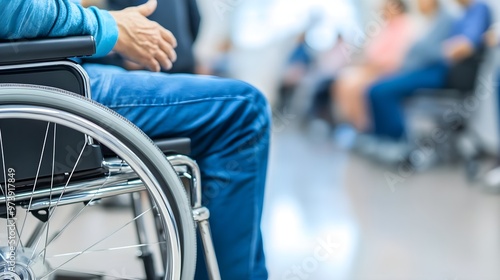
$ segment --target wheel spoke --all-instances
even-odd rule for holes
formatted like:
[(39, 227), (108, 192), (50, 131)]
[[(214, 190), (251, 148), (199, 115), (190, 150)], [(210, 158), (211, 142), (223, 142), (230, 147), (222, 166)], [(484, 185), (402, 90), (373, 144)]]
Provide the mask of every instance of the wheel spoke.
[[(30, 199), (28, 207), (26, 211), (26, 214), (23, 220), (22, 227), (21, 225), (20, 235), (22, 236), (28, 214), (30, 211), (33, 198), (33, 195), (35, 191), (42, 162), (44, 153), (45, 151), (48, 134), (51, 122), (48, 122), (45, 134), (44, 140), (40, 157), (34, 183), (32, 190)], [(15, 247), (19, 246), (19, 244)]]
[(48, 259), (64, 257), (77, 255), (81, 255), (90, 253), (105, 252), (123, 250), (140, 248), (149, 246), (153, 245), (157, 245), (166, 244), (166, 241), (158, 241), (160, 242), (156, 242), (144, 244), (129, 245), (125, 246), (115, 247), (102, 249), (92, 250), (73, 252), (65, 253), (54, 255), (47, 257)]
[[(53, 217), (61, 200), (64, 195), (67, 188), (70, 182), (78, 164), (82, 156), (84, 151), (87, 144), (87, 139), (83, 146), (75, 163), (70, 174), (56, 203), (57, 204), (53, 207), (48, 209), (48, 219), (46, 223), (49, 224)], [(41, 236), (40, 236), (30, 258), (30, 263), (33, 261), (36, 250), (37, 247), (41, 239)], [(40, 256), (39, 254), (37, 257)]]
[[(54, 124), (54, 128), (52, 156), (52, 157), (51, 180), (49, 198), (49, 206), (48, 211), (50, 211), (52, 204), (52, 198), (54, 181), (55, 165), (56, 145), (57, 125), (58, 124)], [(50, 227), (50, 220), (48, 220), (47, 223), (45, 239), (44, 254), (43, 260), (43, 264), (45, 264), (47, 249), (46, 251), (48, 239)]]
[(0, 147), (2, 155), (3, 172), (4, 184), (4, 188), (1, 188), (3, 193), (4, 193), (5, 200), (6, 218), (6, 228), (7, 240), (9, 240), (9, 227), (8, 223), (9, 217), (7, 195), (7, 185), (8, 185), (6, 173), (5, 158), (3, 142), (3, 136), (1, 128), (0, 131)]
[(66, 264), (70, 262), (79, 256), (83, 254), (99, 244), (104, 241), (113, 236), (129, 225), (149, 212), (154, 208), (150, 208), (145, 211), (134, 218), (130, 221), (120, 227), (108, 235), (94, 243), (82, 251), (77, 253), (77, 254), (66, 261), (41, 278), (42, 279), (46, 278), (54, 273), (60, 269)]
[(44, 249), (43, 249), (34, 259), (32, 255), (32, 260), (38, 258), (42, 253), (46, 252), (47, 247), (60, 237), (63, 232), (78, 218), (89, 205), (94, 201), (95, 197), (99, 192), (106, 184), (107, 181), (109, 177), (107, 177), (105, 181), (103, 183), (94, 194), (87, 204), (84, 205), (76, 214), (71, 217), (69, 221), (65, 223), (65, 225), (61, 228), (55, 236), (50, 239), (50, 241), (46, 242)]
[(114, 279), (134, 280), (145, 280), (142, 278), (134, 278), (126, 276), (122, 275), (124, 274), (118, 274), (121, 272), (116, 272), (116, 274), (114, 275), (97, 271), (88, 270), (84, 271), (82, 271), (78, 269), (65, 268), (64, 271), (81, 274), (84, 275), (103, 277)]
[[(62, 228), (57, 234), (57, 235), (52, 238), (47, 244), (46, 242), (45, 248), (51, 244), (54, 241), (75, 221), (77, 217), (81, 215), (81, 214), (94, 200), (97, 195), (100, 191), (106, 184), (111, 176), (107, 176), (103, 183), (101, 185), (93, 195), (88, 203), (85, 204), (83, 208), (70, 219)], [(125, 164), (122, 160), (121, 164), (122, 168)]]

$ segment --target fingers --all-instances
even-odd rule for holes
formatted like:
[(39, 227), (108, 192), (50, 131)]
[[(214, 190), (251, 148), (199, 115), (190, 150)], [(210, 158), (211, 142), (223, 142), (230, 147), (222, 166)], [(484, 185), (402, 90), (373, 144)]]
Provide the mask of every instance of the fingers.
[[(152, 71), (157, 72), (161, 70), (161, 68), (168, 70), (172, 69), (173, 63), (178, 58), (172, 46), (167, 43), (163, 41), (160, 41), (159, 45), (154, 48), (148, 48), (142, 49), (144, 55), (144, 59), (142, 64)], [(149, 51), (144, 50), (149, 49)]]
[(177, 48), (177, 41), (175, 37), (172, 33), (172, 32), (164, 28), (160, 28), (160, 30), (162, 38), (172, 46), (175, 48), (176, 46)]
[(170, 59), (164, 51), (160, 50), (158, 50), (158, 51), (154, 56), (155, 60), (160, 64), (162, 68), (169, 70), (172, 68), (173, 64), (172, 59)]
[(143, 4), (136, 7), (135, 7), (141, 15), (145, 16), (146, 17), (150, 16), (156, 9), (157, 7), (157, 0), (148, 0), (147, 2)]
[(152, 58), (145, 63), (141, 63), (144, 65), (151, 71), (154, 72), (160, 72), (161, 70), (160, 64), (159, 63), (156, 59)]
[(160, 30), (161, 37), (158, 43), (159, 50), (155, 54), (155, 59), (160, 63), (163, 68), (168, 70), (172, 68), (173, 64), (177, 59), (177, 55), (174, 49), (177, 45), (177, 42), (174, 36), (170, 31), (160, 27), (159, 32)]
[(177, 59), (177, 55), (173, 47), (168, 43), (164, 41), (160, 41), (160, 42), (159, 46), (161, 51), (166, 54), (166, 55), (170, 61), (175, 62)]

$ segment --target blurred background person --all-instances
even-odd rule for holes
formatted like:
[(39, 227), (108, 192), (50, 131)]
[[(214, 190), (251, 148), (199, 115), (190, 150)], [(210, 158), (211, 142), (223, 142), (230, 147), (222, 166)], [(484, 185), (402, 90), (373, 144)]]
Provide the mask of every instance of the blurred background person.
[(194, 45), (194, 52), (197, 63), (197, 67), (196, 71), (198, 74), (224, 76), (228, 76), (228, 53), (232, 47), (232, 43), (230, 37), (231, 23), (236, 6), (242, 1), (223, 1), (199, 0), (197, 1), (201, 17), (200, 29)]
[(315, 60), (315, 71), (310, 75), (315, 78), (315, 82), (308, 87), (311, 93), (306, 96), (311, 99), (310, 103), (307, 103), (305, 117), (306, 122), (318, 119), (326, 122), (326, 123), (330, 128), (334, 128), (337, 123), (335, 117), (334, 106), (330, 92), (330, 88), (339, 72), (350, 64), (352, 58), (350, 57), (351, 53), (350, 48), (352, 48), (345, 40), (343, 34), (338, 34), (337, 40), (331, 49), (318, 53)]
[(365, 92), (368, 85), (378, 78), (393, 72), (399, 68), (403, 62), (404, 55), (407, 51), (411, 43), (414, 39), (415, 29), (407, 13), (408, 9), (405, 3), (399, 0), (388, 0), (384, 2), (381, 12), (385, 21), (380, 27), (381, 31), (373, 37), (367, 45), (361, 62), (355, 64), (341, 71), (332, 86), (333, 99), (338, 109), (339, 118), (348, 123), (353, 125), (357, 130), (362, 132), (367, 129), (367, 121), (365, 101)]
[[(492, 23), (492, 17), (490, 9), (484, 2), (472, 0), (457, 0), (464, 10), (464, 15), (453, 26), (448, 38), (441, 44), (433, 47), (438, 50), (437, 56), (426, 63), (418, 66), (419, 68), (393, 75), (382, 79), (370, 87), (368, 95), (372, 119), (372, 127), (374, 135), (386, 141), (393, 149), (381, 152), (384, 159), (390, 162), (396, 162), (402, 158), (405, 158), (409, 148), (405, 140), (405, 129), (402, 103), (404, 99), (414, 94), (419, 88), (432, 89), (444, 88), (446, 84), (446, 79), (449, 72), (450, 66), (461, 62), (484, 50), (485, 44), (484, 36)], [(423, 52), (433, 54), (432, 48)]]
[[(453, 26), (457, 19), (444, 5), (440, 0), (416, 0), (419, 14), (423, 17), (423, 25), (421, 34), (416, 39), (405, 54), (401, 64), (396, 71), (380, 77), (382, 80), (393, 75), (397, 75), (421, 69), (437, 63), (441, 62), (443, 56), (441, 46), (450, 35)], [(383, 137), (374, 136), (368, 133), (359, 138), (357, 144), (362, 147), (355, 147), (369, 156), (375, 156), (383, 161), (391, 161), (400, 156), (407, 147), (406, 143), (388, 141)], [(368, 108), (364, 108), (363, 112), (367, 126), (364, 132), (370, 132), (372, 111)], [(376, 79), (365, 88), (363, 94), (363, 102), (369, 104), (366, 92), (373, 83), (380, 82)]]

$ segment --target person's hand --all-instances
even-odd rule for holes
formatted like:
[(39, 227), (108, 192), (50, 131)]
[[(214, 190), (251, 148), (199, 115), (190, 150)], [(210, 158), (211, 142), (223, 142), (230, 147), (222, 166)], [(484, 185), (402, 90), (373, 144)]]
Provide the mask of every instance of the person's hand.
[(445, 57), (452, 62), (456, 62), (455, 63), (467, 58), (473, 54), (475, 50), (473, 45), (468, 38), (463, 36), (459, 36), (447, 40), (444, 44), (444, 51)]
[(495, 23), (485, 35), (485, 39), (487, 46), (492, 48), (500, 45), (500, 23)]
[(117, 23), (119, 31), (118, 40), (114, 48), (114, 50), (130, 60), (146, 67), (152, 71), (158, 72), (162, 67), (170, 70), (177, 57), (174, 49), (177, 45), (176, 39), (171, 32), (165, 29), (157, 23), (148, 19), (147, 16), (151, 15), (155, 10), (157, 6), (157, 0), (150, 0), (142, 5), (134, 7), (130, 7), (123, 10), (110, 12)]

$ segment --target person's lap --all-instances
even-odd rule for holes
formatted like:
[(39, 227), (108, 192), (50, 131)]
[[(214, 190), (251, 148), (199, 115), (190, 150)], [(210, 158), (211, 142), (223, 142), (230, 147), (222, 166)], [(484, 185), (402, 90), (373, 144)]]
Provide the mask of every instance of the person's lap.
[(371, 112), (373, 129), (375, 134), (382, 137), (399, 138), (404, 134), (404, 128), (402, 108), (402, 100), (418, 93), (417, 89), (436, 89), (445, 87), (446, 75), (449, 67), (443, 63), (437, 63), (437, 64), (421, 69), (393, 75), (383, 78), (376, 82), (369, 88), (367, 97)]
[[(223, 279), (267, 279), (260, 228), (269, 140), (269, 111), (264, 97), (252, 87), (242, 82), (211, 77), (204, 77), (189, 75), (172, 75), (142, 71), (128, 72), (118, 67), (88, 64), (84, 66), (90, 76), (93, 99), (111, 108), (131, 121), (152, 138), (189, 137), (192, 141), (192, 156), (200, 165), (204, 190), (204, 203), (211, 211), (211, 226), (217, 255)], [(198, 261), (197, 279), (206, 279), (203, 258), (199, 256)]]

